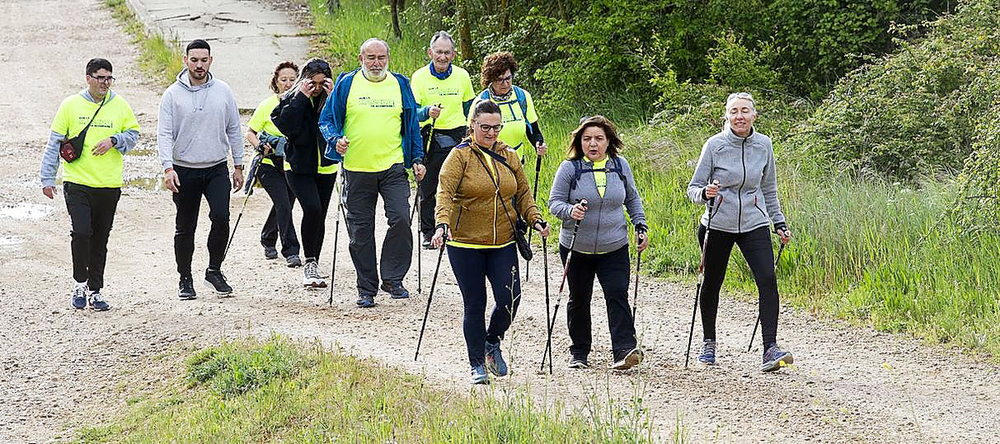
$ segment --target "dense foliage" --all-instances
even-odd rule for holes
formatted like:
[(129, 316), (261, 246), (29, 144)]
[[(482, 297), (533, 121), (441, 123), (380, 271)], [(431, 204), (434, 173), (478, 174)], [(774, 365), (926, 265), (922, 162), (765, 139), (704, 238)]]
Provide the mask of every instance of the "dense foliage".
[(418, 9), (411, 7), (405, 14), (416, 29), (403, 32), (419, 33), (437, 26), (459, 30), (463, 24), (459, 14), (463, 5), (467, 7), (472, 54), (463, 54), (474, 68), (484, 54), (502, 49), (513, 50), (523, 67), (519, 83), (543, 94), (547, 102), (586, 111), (608, 100), (649, 103), (665, 93), (671, 94), (676, 82), (715, 83), (735, 88), (749, 84), (816, 99), (823, 97), (840, 76), (864, 63), (866, 56), (883, 54), (895, 48), (890, 29), (904, 29), (906, 37), (916, 34), (920, 28), (896, 25), (918, 24), (954, 6), (954, 2), (935, 0), (881, 0), (865, 2), (838, 0), (561, 0), (542, 2), (425, 0)]

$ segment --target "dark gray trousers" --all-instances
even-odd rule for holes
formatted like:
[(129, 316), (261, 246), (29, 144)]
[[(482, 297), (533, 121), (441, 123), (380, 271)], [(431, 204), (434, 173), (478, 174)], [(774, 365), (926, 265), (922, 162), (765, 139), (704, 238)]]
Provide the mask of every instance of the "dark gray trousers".
[[(358, 290), (360, 294), (374, 295), (378, 292), (379, 273), (383, 281), (392, 284), (401, 283), (411, 264), (413, 241), (409, 217), (409, 201), (410, 189), (407, 172), (402, 164), (396, 164), (387, 170), (375, 173), (344, 171), (345, 181), (343, 200), (347, 213), (347, 228), (350, 240), (349, 249), (357, 275)], [(380, 265), (376, 256), (375, 229), (375, 207), (380, 194), (382, 198), (388, 224), (387, 232), (382, 247)]]

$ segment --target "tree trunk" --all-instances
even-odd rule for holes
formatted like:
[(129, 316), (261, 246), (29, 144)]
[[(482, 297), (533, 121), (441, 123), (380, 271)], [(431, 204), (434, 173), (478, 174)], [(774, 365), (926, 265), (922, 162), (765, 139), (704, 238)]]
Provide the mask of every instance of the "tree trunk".
[(401, 38), (402, 34), (399, 23), (399, 10), (398, 6), (403, 0), (389, 0), (390, 6), (391, 6), (392, 22), (393, 31), (396, 38)]
[(501, 0), (500, 5), (501, 33), (505, 35), (509, 32), (509, 12), (508, 14), (509, 0)]
[(469, 20), (468, 18), (469, 0), (458, 0), (459, 26), (459, 34), (461, 50), (462, 60), (471, 61), (475, 59)]

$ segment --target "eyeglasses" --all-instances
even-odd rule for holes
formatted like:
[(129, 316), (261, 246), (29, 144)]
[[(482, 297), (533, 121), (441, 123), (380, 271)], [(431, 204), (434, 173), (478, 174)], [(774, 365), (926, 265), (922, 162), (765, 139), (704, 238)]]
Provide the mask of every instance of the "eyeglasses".
[(87, 75), (97, 81), (103, 83), (113, 83), (116, 79), (112, 76), (91, 76)]
[(502, 130), (503, 126), (503, 124), (494, 125), (480, 124), (479, 125), (479, 129), (484, 133), (486, 133), (492, 130), (493, 131), (498, 133)]
[(513, 73), (512, 75), (504, 77), (498, 77), (495, 81), (498, 83), (512, 82), (513, 78), (514, 78)]

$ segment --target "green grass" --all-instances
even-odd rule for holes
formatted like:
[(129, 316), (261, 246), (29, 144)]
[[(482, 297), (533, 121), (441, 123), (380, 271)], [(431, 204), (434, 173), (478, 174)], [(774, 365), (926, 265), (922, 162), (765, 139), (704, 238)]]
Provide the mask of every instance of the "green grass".
[(424, 378), (314, 345), (303, 345), (276, 336), (265, 342), (247, 341), (228, 343), (198, 352), (187, 360), (187, 377), (151, 396), (134, 398), (122, 416), (109, 418), (106, 424), (79, 430), (76, 442), (87, 443), (116, 442), (402, 442), (411, 443), (466, 442), (471, 443), (562, 442), (639, 443), (653, 441), (648, 420), (636, 420), (630, 416), (644, 417), (644, 409), (635, 409), (624, 415), (611, 408), (566, 413), (561, 405), (545, 406), (519, 389), (476, 388), (466, 395), (449, 393), (427, 387)]
[(124, 27), (128, 34), (132, 36), (133, 42), (141, 47), (141, 53), (139, 59), (142, 70), (164, 86), (171, 84), (183, 67), (182, 52), (178, 43), (168, 39), (156, 32), (148, 30), (136, 17), (123, 0), (105, 0), (105, 5), (111, 9), (113, 15)]

